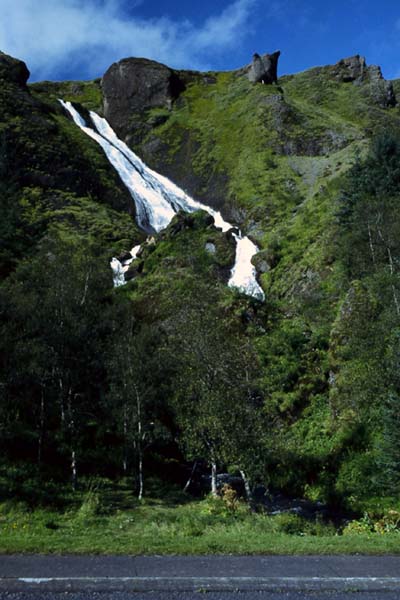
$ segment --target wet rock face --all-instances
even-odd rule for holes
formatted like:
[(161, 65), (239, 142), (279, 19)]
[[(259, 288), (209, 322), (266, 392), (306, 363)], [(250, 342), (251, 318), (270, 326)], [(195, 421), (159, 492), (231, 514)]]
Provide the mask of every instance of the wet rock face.
[(30, 75), (30, 73), (25, 63), (6, 54), (0, 51), (0, 79), (4, 79), (12, 82), (17, 84), (21, 86), (25, 86), (28, 79)]
[(113, 64), (104, 75), (101, 82), (104, 101), (104, 115), (118, 135), (123, 138), (130, 134), (134, 123), (133, 115), (137, 115), (153, 108), (162, 108), (170, 109), (173, 102), (184, 89), (184, 85), (176, 73), (164, 65), (150, 60), (137, 58), (128, 58)]
[(277, 50), (275, 53), (271, 54), (260, 55), (256, 53), (253, 56), (253, 61), (248, 73), (249, 80), (253, 83), (263, 83), (268, 84), (277, 83), (277, 72), (278, 62), (281, 52)]

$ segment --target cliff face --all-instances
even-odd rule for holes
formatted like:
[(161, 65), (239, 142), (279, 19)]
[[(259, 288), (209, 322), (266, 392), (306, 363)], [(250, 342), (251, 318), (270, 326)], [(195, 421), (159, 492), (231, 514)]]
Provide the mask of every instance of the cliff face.
[(138, 129), (141, 130), (141, 115), (152, 109), (162, 109), (171, 110), (173, 101), (177, 99), (179, 95), (184, 89), (184, 83), (174, 71), (159, 63), (145, 59), (128, 58), (112, 65), (103, 76), (101, 84), (103, 95), (103, 105), (104, 115), (118, 135), (126, 141), (138, 140)]

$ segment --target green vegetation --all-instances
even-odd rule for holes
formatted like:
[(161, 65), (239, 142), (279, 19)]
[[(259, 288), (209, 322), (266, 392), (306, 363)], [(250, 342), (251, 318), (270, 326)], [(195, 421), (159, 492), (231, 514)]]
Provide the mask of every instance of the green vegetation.
[(292, 212), (300, 204), (314, 195), (319, 188), (346, 171), (357, 150), (364, 148), (367, 137), (385, 127), (399, 130), (400, 125), (398, 109), (388, 111), (379, 107), (372, 97), (371, 87), (368, 81), (359, 86), (337, 81), (330, 67), (309, 70), (294, 76), (283, 77), (277, 86), (255, 86), (235, 73), (213, 73), (208, 77), (199, 76), (191, 79), (172, 112), (164, 111), (160, 120), (160, 108), (140, 117), (151, 125), (150, 131), (138, 145), (139, 153), (156, 168), (171, 174), (172, 178), (188, 188), (196, 197), (223, 204), (228, 214), (234, 206), (244, 210), (245, 224), (251, 228), (253, 220), (257, 225), (253, 234), (262, 241), (258, 231), (268, 231), (276, 224), (292, 217)]
[(88, 492), (75, 495), (72, 503), (62, 511), (38, 508), (33, 511), (24, 503), (17, 504), (6, 502), (0, 504), (0, 551), (4, 553), (19, 552), (145, 554), (214, 554), (223, 553), (246, 554), (340, 554), (351, 553), (396, 554), (400, 552), (399, 513), (394, 511), (376, 522), (367, 516), (338, 530), (331, 524), (319, 520), (310, 522), (294, 514), (284, 514), (273, 516), (250, 512), (243, 502), (232, 503), (226, 500), (208, 497), (200, 501), (193, 501), (178, 491), (171, 490), (160, 499), (154, 496), (139, 503), (132, 495), (128, 485), (120, 485), (117, 491), (109, 491), (107, 481), (92, 487)]
[(31, 84), (29, 89), (42, 101), (49, 102), (53, 105), (60, 98), (64, 100), (81, 104), (85, 106), (88, 110), (92, 110), (96, 112), (101, 112), (102, 104), (102, 97), (100, 84), (100, 80), (92, 81), (80, 81), (54, 82), (48, 81)]
[[(399, 552), (400, 436), (399, 432), (400, 230), (400, 116), (398, 107), (386, 109), (378, 103), (368, 78), (359, 85), (339, 80), (330, 66), (282, 78), (278, 86), (252, 85), (237, 73), (189, 74), (186, 88), (170, 110), (157, 108), (131, 117), (141, 123), (137, 152), (150, 164), (207, 203), (218, 206), (258, 242), (261, 252), (254, 258), (267, 297), (264, 304), (226, 287), (234, 256), (233, 239), (215, 228), (206, 213), (178, 214), (165, 231), (148, 238), (127, 272), (128, 285), (114, 290), (108, 260), (146, 237), (134, 224), (132, 200), (98, 146), (67, 118), (57, 100), (58, 96), (101, 112), (100, 82), (45, 82), (26, 89), (6, 81), (0, 88), (0, 498), (1, 551), (188, 552)], [(223, 471), (241, 475), (245, 491), (262, 484), (270, 492), (322, 502), (342, 513), (353, 510), (351, 522), (338, 525), (288, 514), (267, 516), (259, 505), (255, 512), (232, 491), (218, 492), (216, 475)], [(198, 499), (171, 491), (184, 489), (192, 470), (198, 469)], [(204, 475), (209, 473), (214, 497), (208, 498)]]
[(127, 213), (132, 214), (132, 200), (100, 149), (67, 119), (58, 103), (39, 100), (27, 90), (7, 81), (2, 81), (0, 93), (0, 190), (2, 202), (0, 208), (1, 222), (0, 272), (4, 276), (11, 272), (22, 258), (33, 251), (50, 226), (59, 225), (70, 237), (76, 235), (93, 237), (111, 254), (131, 244), (132, 237), (141, 239), (142, 235), (137, 229), (133, 220)]

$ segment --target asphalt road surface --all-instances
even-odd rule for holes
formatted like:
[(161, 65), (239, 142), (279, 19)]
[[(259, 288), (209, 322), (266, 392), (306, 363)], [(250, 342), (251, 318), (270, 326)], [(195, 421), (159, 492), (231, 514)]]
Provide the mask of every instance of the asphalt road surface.
[(72, 556), (42, 555), (1, 555), (0, 560), (0, 600), (109, 600), (200, 600), (205, 597), (209, 600), (302, 600), (306, 598), (313, 600), (400, 600), (400, 556), (220, 556), (191, 557), (167, 556)]
[(213, 592), (205, 594), (201, 592), (158, 592), (136, 593), (85, 593), (44, 593), (39, 592), (25, 593), (8, 593), (0, 594), (0, 600), (204, 600), (319, 600), (399, 600), (399, 592), (337, 592), (258, 592), (254, 591), (250, 592), (230, 591), (232, 592)]

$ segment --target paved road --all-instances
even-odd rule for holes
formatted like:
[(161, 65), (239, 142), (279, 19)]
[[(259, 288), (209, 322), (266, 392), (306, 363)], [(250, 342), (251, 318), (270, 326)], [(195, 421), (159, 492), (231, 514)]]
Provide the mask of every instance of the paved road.
[(238, 598), (239, 600), (284, 598), (296, 600), (307, 598), (334, 600), (348, 596), (355, 600), (368, 597), (368, 600), (400, 598), (400, 556), (371, 557), (357, 556), (262, 556), (159, 557), (107, 556), (3, 555), (0, 559), (0, 598), (11, 600), (51, 600), (58, 597), (61, 591), (67, 600), (95, 600), (141, 598), (148, 600), (189, 600), (200, 597), (200, 593), (207, 593), (207, 600)]
[[(399, 600), (399, 592), (393, 592), (325, 592), (259, 592), (255, 591), (249, 592), (231, 591), (233, 592), (211, 592), (206, 594), (198, 592), (167, 592), (129, 593), (124, 592), (110, 593), (62, 593), (62, 600), (205, 600), (320, 600)], [(53, 593), (26, 593), (0, 593), (0, 600), (61, 600), (60, 593)]]

